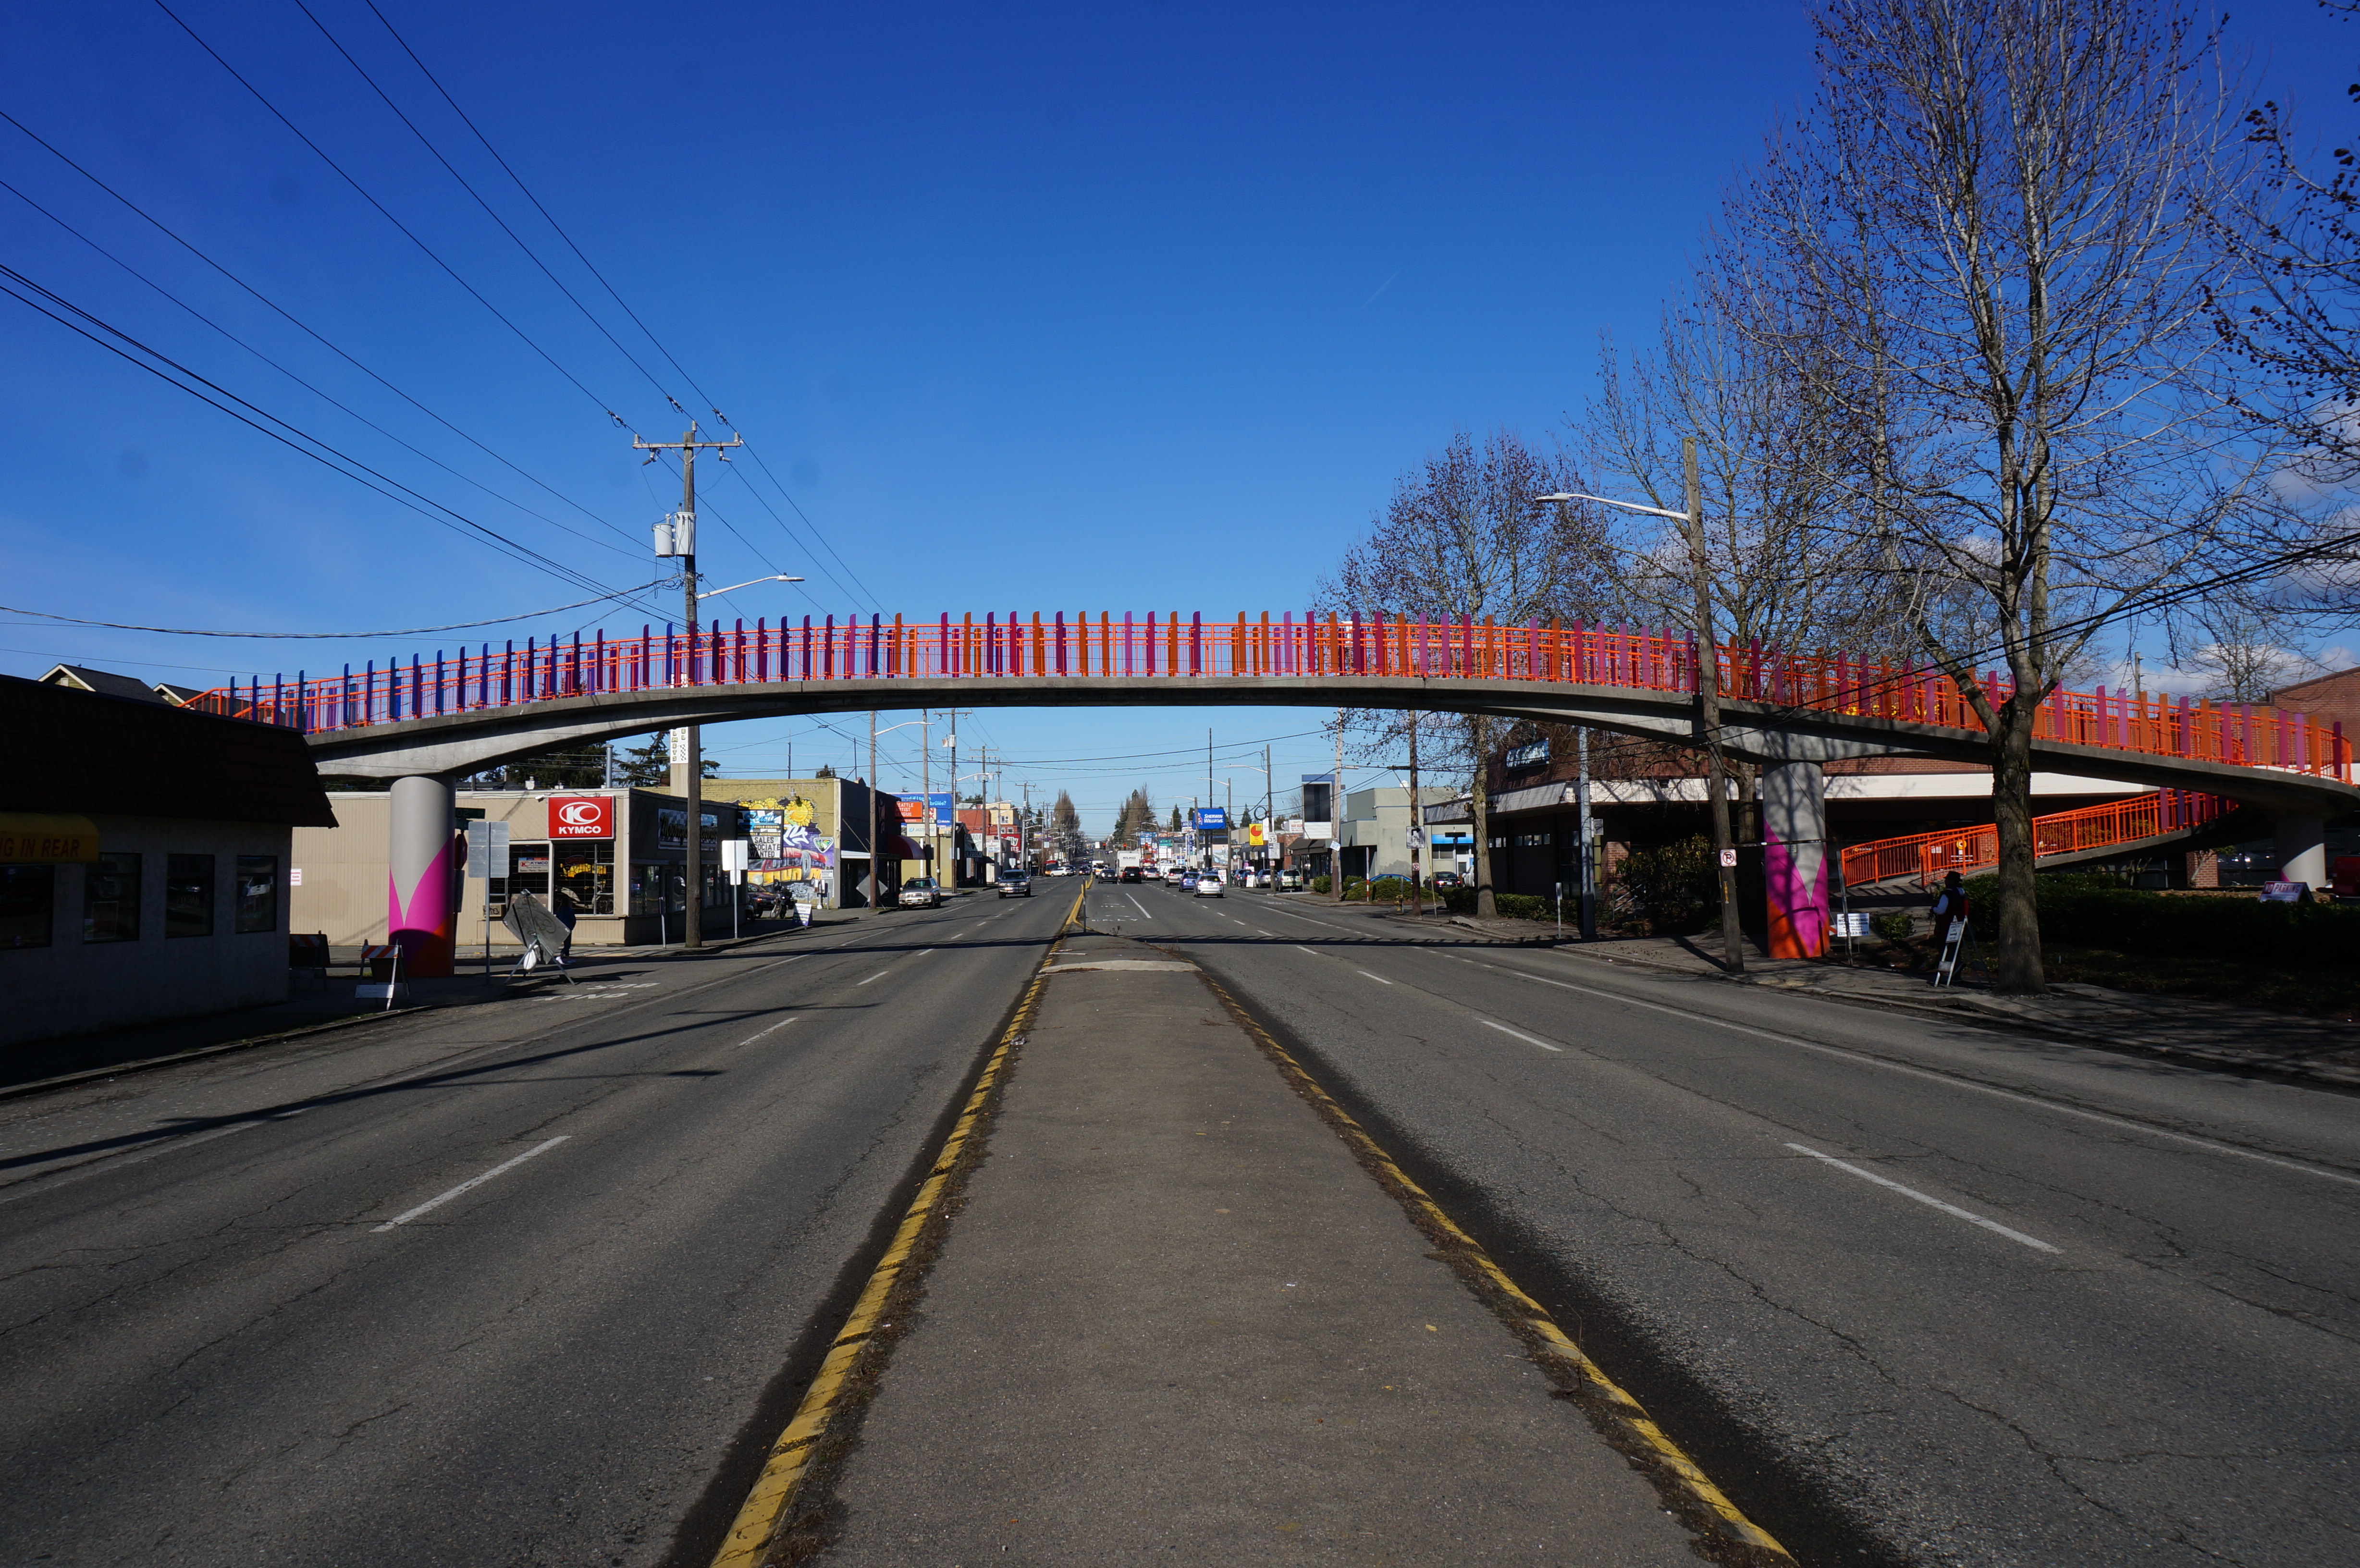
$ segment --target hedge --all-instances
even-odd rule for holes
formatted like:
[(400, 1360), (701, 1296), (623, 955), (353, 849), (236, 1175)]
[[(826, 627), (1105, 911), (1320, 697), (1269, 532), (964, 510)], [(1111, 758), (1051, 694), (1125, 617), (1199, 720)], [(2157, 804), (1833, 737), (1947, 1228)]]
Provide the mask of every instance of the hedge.
[[(2347, 967), (2360, 958), (2360, 908), (2320, 904), (2292, 905), (2227, 897), (2179, 897), (2131, 889), (2103, 877), (2048, 875), (2036, 878), (2036, 895), (2042, 939), (2133, 953), (2241, 958), (2289, 968)], [(1986, 876), (1967, 883), (1971, 912), (1987, 935), (1996, 919), (1997, 878)]]
[[(1551, 900), (1543, 897), (1499, 893), (1494, 896), (1497, 912), (1501, 918), (1545, 920), (1552, 919), (1554, 912)], [(1476, 908), (1476, 894), (1473, 888), (1463, 887), (1439, 888), (1444, 905), (1450, 913), (1472, 916)]]

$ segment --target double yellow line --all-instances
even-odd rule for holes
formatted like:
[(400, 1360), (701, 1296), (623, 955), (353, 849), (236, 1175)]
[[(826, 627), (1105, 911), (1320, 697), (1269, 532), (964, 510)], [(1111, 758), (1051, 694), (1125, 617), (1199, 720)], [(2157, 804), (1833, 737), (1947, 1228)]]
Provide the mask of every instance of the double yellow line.
[(1043, 972), (1078, 913), (1088, 888), (1086, 882), (1037, 967), (1017, 1007), (953, 1128), (931, 1165), (928, 1175), (840, 1331), (792, 1419), (775, 1443), (713, 1562), (712, 1568), (758, 1568), (781, 1521), (790, 1516), (796, 1495), (825, 1439), (863, 1349), (880, 1326), (885, 1308), (930, 1219), (935, 1214), (961, 1155), (978, 1129), (1008, 1068), (1016, 1041), (1029, 1028), (1047, 977)]

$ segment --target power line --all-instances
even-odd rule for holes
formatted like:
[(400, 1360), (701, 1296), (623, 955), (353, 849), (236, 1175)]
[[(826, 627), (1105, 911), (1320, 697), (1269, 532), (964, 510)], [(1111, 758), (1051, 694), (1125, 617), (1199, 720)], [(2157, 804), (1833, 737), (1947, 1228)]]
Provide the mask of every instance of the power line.
[[(490, 488), (389, 430), (275, 360), (120, 258), (5, 180), (0, 180), (0, 186), (174, 305), (333, 408), (409, 452), (489, 495), (575, 538), (608, 550), (618, 549)], [(577, 507), (623, 538), (632, 537), (609, 522)]]
[[(304, 322), (228, 268), (1, 108), (0, 115), (30, 140), (270, 310), (422, 413), (530, 483), (604, 527), (615, 529), (617, 526), (535, 476), (430, 408)], [(52, 214), (52, 220), (95, 245)]]
[[(0, 290), (103, 348), (318, 463), (455, 531), (471, 531), (512, 558), (579, 586), (611, 592), (606, 586), (567, 564), (551, 559), (382, 474), (341, 451), (229, 391), (2, 264)], [(153, 359), (152, 364), (86, 328), (60, 310), (80, 318)], [(175, 377), (172, 371), (198, 384), (195, 387)], [(253, 418), (229, 406), (230, 402), (252, 411)], [(219, 394), (223, 402), (199, 387)], [(15, 286), (32, 290), (35, 299)]]
[(545, 609), (470, 622), (361, 633), (285, 633), (177, 628), (93, 620), (1, 604), (0, 611), (73, 625), (180, 636), (281, 640), (354, 640), (411, 636), (510, 623), (595, 604), (610, 602), (664, 584), (659, 581), (600, 596)]
[[(541, 215), (582, 264), (598, 282), (607, 294), (648, 339), (663, 357), (690, 387), (701, 401), (705, 403), (716, 419), (726, 428), (738, 429), (717, 407), (717, 403), (707, 394), (695, 378), (653, 332), (640, 316), (636, 312), (605, 276), (595, 265), (570, 234), (535, 194), (516, 170), (505, 158), (480, 128), (460, 105), (454, 97), (443, 85), (423, 60), (385, 16), (373, 0), (365, 0), (372, 12), (385, 27), (388, 33), (400, 48), (437, 93), (474, 136), (478, 142)], [(777, 477), (759, 451), (749, 441), (746, 449), (748, 455), (752, 457), (757, 464), (802, 520), (812, 542), (803, 545), (803, 549), (814, 563), (829, 575), (832, 581), (836, 581), (839, 587), (845, 586), (825, 565), (822, 561), (817, 550), (813, 549), (813, 544), (816, 544), (819, 550), (825, 550), (858, 588), (860, 595), (868, 599), (871, 609), (880, 608), (880, 603), (875, 594), (858, 576), (835, 548), (833, 544), (811, 519), (792, 495)], [(781, 529), (791, 539), (794, 537), (785, 519), (761, 493), (752, 484), (750, 480), (740, 474), (741, 481), (771, 515)], [(678, 400), (674, 398), (657, 383), (659, 391), (663, 394), (675, 408), (681, 408)], [(533, 259), (544, 273), (549, 273), (549, 269), (536, 255)], [(447, 161), (442, 158), (442, 155), (437, 151), (436, 156), (439, 161), (443, 161), (445, 169), (451, 168)], [(583, 309), (585, 315), (589, 314), (585, 307), (581, 306), (580, 301), (576, 299), (577, 308)], [(426, 139), (422, 133), (419, 133), (413, 125), (412, 131), (420, 135), (421, 141)], [(508, 230), (511, 238), (517, 238), (512, 230)], [(386, 97), (382, 89), (378, 89), (380, 97)], [(468, 187), (471, 195), (476, 195), (472, 187)], [(516, 242), (522, 247), (524, 243), (520, 238)], [(650, 374), (649, 379), (655, 384), (655, 378)], [(643, 374), (648, 374), (644, 366), (640, 366)], [(478, 195), (476, 199), (480, 204), (483, 199)], [(573, 295), (568, 290), (568, 299), (574, 299)], [(529, 255), (532, 254), (530, 247), (526, 246)], [(551, 274), (552, 281), (555, 281), (554, 275)], [(373, 88), (377, 86), (376, 82), (370, 82)], [(611, 334), (607, 334), (611, 343), (613, 340)], [(507, 225), (502, 223), (503, 230), (507, 230)], [(404, 115), (405, 125), (410, 123)], [(634, 365), (639, 362), (633, 357)], [(458, 178), (454, 169), (453, 177)], [(600, 329), (604, 333), (605, 330), (602, 325)], [(388, 98), (388, 106), (392, 102)], [(432, 150), (431, 141), (428, 146)], [(396, 114), (401, 113), (396, 108)], [(738, 431), (742, 439), (743, 432)], [(315, 26), (318, 19), (314, 18)], [(461, 183), (465, 184), (464, 179)]]
[(430, 245), (387, 208), (193, 29), (161, 0), (153, 2), (209, 56), (338, 176), (458, 285), (620, 428), (628, 429), (628, 423), (537, 342), (495, 306)]

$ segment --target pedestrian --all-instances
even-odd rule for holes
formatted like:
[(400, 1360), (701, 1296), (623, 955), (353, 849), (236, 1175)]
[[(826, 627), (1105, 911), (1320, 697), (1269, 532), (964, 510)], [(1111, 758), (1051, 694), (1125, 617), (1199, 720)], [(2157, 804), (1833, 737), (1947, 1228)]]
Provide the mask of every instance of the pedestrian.
[(1963, 879), (1960, 872), (1954, 870), (1948, 873), (1941, 891), (1933, 903), (1931, 909), (1934, 934), (1939, 939), (1945, 939), (1951, 921), (1966, 920), (1969, 915), (1969, 901), (1963, 888)]

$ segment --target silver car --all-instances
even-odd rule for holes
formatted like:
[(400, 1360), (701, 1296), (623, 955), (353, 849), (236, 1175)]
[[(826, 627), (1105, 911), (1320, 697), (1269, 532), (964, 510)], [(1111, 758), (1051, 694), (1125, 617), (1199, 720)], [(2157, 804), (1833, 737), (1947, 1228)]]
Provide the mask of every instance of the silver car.
[(944, 901), (941, 887), (934, 878), (922, 877), (902, 884), (897, 902), (902, 907), (941, 908)]

